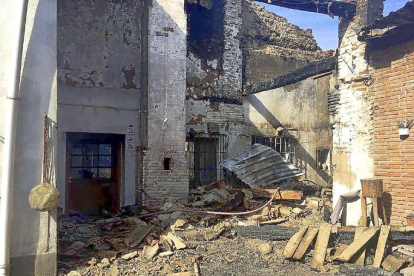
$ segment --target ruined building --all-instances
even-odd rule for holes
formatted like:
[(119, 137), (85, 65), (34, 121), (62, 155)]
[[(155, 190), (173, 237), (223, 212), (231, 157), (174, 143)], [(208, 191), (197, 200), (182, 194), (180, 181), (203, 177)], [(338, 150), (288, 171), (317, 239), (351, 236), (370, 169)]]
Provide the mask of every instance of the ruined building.
[[(410, 100), (412, 96), (413, 46), (411, 28), (412, 3), (401, 12), (378, 21), (382, 16), (383, 0), (335, 1), (310, 1), (305, 5), (281, 6), (340, 16), (340, 40), (337, 54), (321, 51), (309, 30), (303, 30), (248, 0), (108, 0), (92, 1), (70, 0), (29, 0), (26, 14), (19, 97), (6, 96), (13, 79), (9, 70), (14, 61), (10, 56), (16, 50), (8, 41), (18, 41), (15, 18), (19, 18), (14, 1), (2, 1), (0, 12), (0, 117), (5, 118), (7, 101), (16, 101), (15, 122), (13, 188), (11, 192), (11, 275), (54, 275), (56, 268), (58, 210), (38, 212), (30, 208), (28, 199), (31, 189), (44, 181), (56, 186), (60, 194), (59, 205), (61, 212), (82, 211), (92, 214), (117, 211), (123, 205), (159, 206), (168, 196), (186, 201), (191, 188), (223, 178), (222, 161), (235, 155), (255, 143), (262, 143), (275, 148), (289, 161), (302, 171), (305, 178), (321, 186), (333, 185), (335, 197), (347, 191), (358, 188), (361, 178), (377, 177), (384, 179), (386, 188), (390, 195), (387, 207), (392, 222), (404, 224), (406, 216), (413, 212), (411, 138), (402, 141), (398, 135), (397, 122), (404, 119), (413, 120)], [(357, 224), (360, 216), (360, 205), (353, 203), (347, 209), (347, 224)], [(407, 33), (402, 41), (390, 43), (389, 32)], [(5, 124), (0, 121), (0, 153), (4, 149)], [(397, 19), (406, 15), (404, 23)], [(373, 36), (371, 30), (379, 32)]]

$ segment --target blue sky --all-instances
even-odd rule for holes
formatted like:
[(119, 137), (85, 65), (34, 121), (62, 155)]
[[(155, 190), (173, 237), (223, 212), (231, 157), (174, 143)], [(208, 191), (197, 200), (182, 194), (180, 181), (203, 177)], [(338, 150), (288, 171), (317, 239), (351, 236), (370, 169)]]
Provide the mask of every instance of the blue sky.
[[(264, 7), (268, 10), (286, 18), (290, 22), (304, 29), (313, 29), (313, 34), (319, 45), (323, 50), (336, 49), (338, 42), (338, 18), (336, 17), (333, 19), (327, 15), (305, 12), (282, 8), (275, 6), (257, 2), (256, 3)], [(385, 6), (384, 15), (388, 15), (392, 11), (398, 10), (411, 0), (386, 0), (384, 3)]]

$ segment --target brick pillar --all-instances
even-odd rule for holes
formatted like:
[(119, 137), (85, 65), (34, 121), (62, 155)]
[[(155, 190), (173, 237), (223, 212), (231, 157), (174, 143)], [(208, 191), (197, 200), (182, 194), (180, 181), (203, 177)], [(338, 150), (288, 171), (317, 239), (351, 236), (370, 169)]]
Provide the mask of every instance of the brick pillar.
[(171, 197), (187, 200), (189, 188), (188, 164), (185, 153), (186, 131), (185, 95), (186, 89), (186, 64), (187, 48), (186, 44), (187, 30), (187, 22), (183, 0), (154, 0), (149, 8), (148, 43), (148, 124), (147, 130), (148, 146), (144, 154), (143, 188), (146, 192), (144, 200), (145, 205), (159, 204), (164, 198)]
[(377, 19), (381, 19), (383, 16), (384, 4), (384, 0), (358, 0), (357, 3), (357, 11), (356, 15), (360, 25), (364, 27), (366, 27), (373, 24)]
[[(372, 113), (373, 105), (373, 100), (364, 82), (360, 81), (361, 77), (369, 74), (369, 65), (366, 59), (366, 43), (358, 40), (359, 29), (370, 25), (377, 19), (382, 18), (383, 0), (357, 0), (357, 12), (353, 19), (341, 19), (339, 26), (338, 71), (339, 86), (338, 91), (340, 99), (338, 106), (338, 113), (334, 118), (333, 127), (333, 163), (334, 167), (333, 176), (334, 205), (340, 195), (346, 192), (360, 189), (360, 179), (374, 177), (374, 159), (372, 155), (373, 123)], [(348, 205), (345, 222), (349, 225), (357, 225), (361, 215), (361, 205), (359, 201)]]

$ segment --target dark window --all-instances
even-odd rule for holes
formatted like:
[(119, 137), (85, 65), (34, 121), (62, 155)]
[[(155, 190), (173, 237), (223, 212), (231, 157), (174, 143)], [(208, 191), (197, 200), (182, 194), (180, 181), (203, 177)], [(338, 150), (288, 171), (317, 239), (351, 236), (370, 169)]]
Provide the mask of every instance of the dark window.
[(171, 158), (164, 158), (164, 163), (163, 161), (164, 169), (165, 170), (171, 170)]
[(107, 179), (111, 178), (112, 172), (113, 161), (112, 154), (112, 144), (104, 144), (88, 142), (89, 143), (74, 143), (69, 145), (69, 159), (70, 175), (70, 179), (89, 179), (100, 178)]

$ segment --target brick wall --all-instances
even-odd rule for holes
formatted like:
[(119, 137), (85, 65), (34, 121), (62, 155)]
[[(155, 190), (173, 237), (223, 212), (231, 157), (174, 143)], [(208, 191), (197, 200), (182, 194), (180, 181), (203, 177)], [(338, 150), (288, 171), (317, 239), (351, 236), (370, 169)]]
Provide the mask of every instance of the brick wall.
[(414, 213), (414, 132), (405, 140), (400, 139), (398, 132), (398, 122), (404, 119), (414, 120), (414, 40), (394, 47), (372, 52), (370, 64), (373, 68), (373, 83), (369, 89), (374, 98), (374, 155), (375, 177), (384, 179), (384, 190), (388, 193), (385, 198), (388, 213), (391, 217), (391, 224), (405, 224), (406, 216)]
[[(186, 42), (187, 26), (186, 15), (184, 11), (184, 1), (178, 0), (155, 0), (150, 7), (149, 16), (148, 51), (148, 124), (147, 132), (148, 138), (148, 145), (143, 160), (144, 165), (143, 176), (144, 205), (154, 205), (169, 197), (173, 197), (186, 200), (188, 196), (189, 187), (188, 164), (185, 153), (186, 124), (185, 107), (186, 75), (186, 57), (187, 51)], [(164, 169), (164, 158), (171, 158), (170, 169)]]

